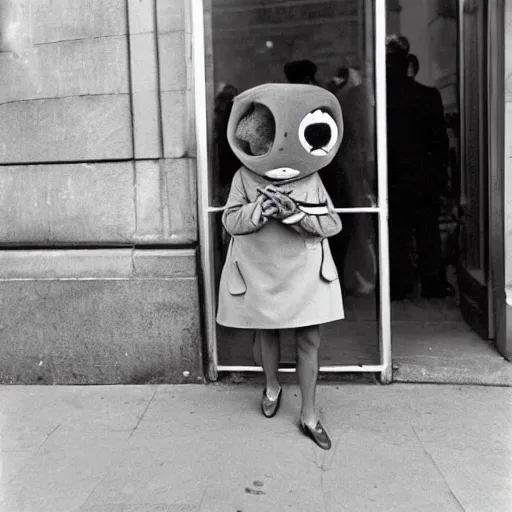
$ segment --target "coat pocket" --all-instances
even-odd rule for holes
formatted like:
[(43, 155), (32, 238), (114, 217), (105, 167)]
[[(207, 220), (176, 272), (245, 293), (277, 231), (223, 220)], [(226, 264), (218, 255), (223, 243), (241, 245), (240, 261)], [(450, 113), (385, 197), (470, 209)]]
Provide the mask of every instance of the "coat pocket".
[(328, 244), (328, 240), (324, 239), (322, 242), (322, 257), (321, 272), (321, 276), (325, 281), (331, 282), (338, 279), (338, 273)]
[(229, 263), (228, 284), (228, 290), (231, 295), (242, 295), (246, 293), (247, 289), (246, 284), (241, 272), (237, 261), (233, 261)]

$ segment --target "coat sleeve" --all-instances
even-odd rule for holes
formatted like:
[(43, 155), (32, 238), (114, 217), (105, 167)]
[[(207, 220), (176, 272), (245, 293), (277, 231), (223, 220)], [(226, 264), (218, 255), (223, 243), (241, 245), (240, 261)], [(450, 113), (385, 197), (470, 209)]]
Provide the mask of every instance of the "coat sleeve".
[(250, 234), (260, 229), (267, 223), (268, 219), (262, 216), (261, 199), (254, 202), (248, 202), (240, 171), (238, 171), (233, 178), (227, 203), (222, 218), (222, 222), (227, 232), (233, 236)]
[(324, 238), (331, 237), (339, 233), (342, 228), (342, 223), (338, 214), (334, 211), (334, 207), (332, 201), (327, 192), (318, 174), (316, 181), (317, 185), (318, 197), (320, 202), (327, 202), (328, 213), (325, 215), (311, 215), (305, 214), (300, 221), (295, 224), (289, 224), (293, 229), (300, 234), (306, 237), (319, 237)]

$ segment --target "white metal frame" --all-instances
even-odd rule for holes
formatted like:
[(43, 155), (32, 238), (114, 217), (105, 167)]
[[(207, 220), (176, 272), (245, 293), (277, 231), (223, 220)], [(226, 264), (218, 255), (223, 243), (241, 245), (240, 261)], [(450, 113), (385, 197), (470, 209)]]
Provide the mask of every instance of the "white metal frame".
[[(263, 368), (256, 366), (226, 366), (218, 364), (215, 319), (215, 290), (212, 270), (213, 254), (209, 227), (211, 214), (218, 214), (223, 208), (209, 206), (209, 190), (208, 173), (209, 163), (207, 117), (201, 113), (207, 112), (205, 61), (204, 16), (204, 0), (191, 0), (193, 55), (196, 143), (199, 222), (200, 257), (202, 273), (205, 323), (205, 333), (207, 338), (208, 376), (209, 380), (216, 380), (218, 371), (236, 371), (261, 372)], [(375, 28), (375, 39), (374, 43), (375, 61), (376, 123), (377, 139), (378, 207), (344, 208), (335, 209), (339, 213), (372, 213), (378, 215), (379, 232), (380, 314), (380, 365), (320, 366), (320, 372), (371, 372), (380, 373), (381, 382), (388, 383), (392, 381), (390, 299), (389, 276), (388, 211), (387, 187), (386, 82), (385, 42), (386, 34), (386, 0), (374, 0)], [(280, 368), (279, 372), (295, 372), (294, 368)]]

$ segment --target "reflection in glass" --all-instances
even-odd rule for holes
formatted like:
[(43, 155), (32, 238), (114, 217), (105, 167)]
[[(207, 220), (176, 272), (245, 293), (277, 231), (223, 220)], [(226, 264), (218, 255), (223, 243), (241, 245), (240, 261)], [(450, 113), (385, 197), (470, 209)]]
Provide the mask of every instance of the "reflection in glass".
[[(371, 364), (379, 364), (379, 333), (377, 249), (373, 241), (377, 239), (377, 216), (373, 214), (343, 214), (341, 217), (344, 228), (340, 235), (329, 239), (332, 254), (336, 264), (341, 285), (346, 319), (321, 325), (322, 343), (319, 354), (321, 366)], [(255, 330), (233, 329), (217, 325), (217, 340), (219, 365), (248, 366), (255, 365), (252, 353)], [(282, 366), (295, 365), (295, 345), (292, 330), (284, 330), (281, 337)], [(215, 293), (218, 293), (220, 274), (227, 252), (218, 246), (215, 253), (216, 283)], [(362, 239), (366, 240), (366, 247), (359, 241), (356, 245), (352, 242), (354, 230), (359, 230)], [(221, 225), (221, 213), (212, 215), (212, 224)]]
[(340, 208), (377, 206), (375, 161), (374, 56), (373, 2), (369, 0), (334, 0), (318, 3), (283, 6), (275, 0), (239, 1), (212, 0), (212, 27), (215, 105), (213, 114), (212, 153), (212, 168), (210, 172), (211, 192), (210, 205), (222, 206), (226, 201), (231, 179), (239, 165), (227, 144), (226, 129), (232, 98), (238, 93), (260, 84), (274, 82), (315, 83), (331, 91), (338, 99), (342, 108), (345, 127), (344, 138), (337, 156), (320, 174), (335, 206)]

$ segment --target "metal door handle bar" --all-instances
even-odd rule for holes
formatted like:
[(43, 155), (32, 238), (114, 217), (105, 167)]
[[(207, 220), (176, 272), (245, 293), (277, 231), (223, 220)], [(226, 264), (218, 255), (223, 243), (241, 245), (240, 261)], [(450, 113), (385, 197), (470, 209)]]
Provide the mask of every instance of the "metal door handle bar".
[[(353, 208), (336, 208), (333, 210), (337, 213), (377, 213), (377, 214), (381, 212), (381, 208), (377, 207), (355, 207)], [(220, 207), (208, 207), (208, 213), (219, 213), (225, 211), (225, 206)]]

